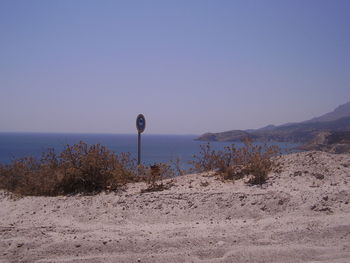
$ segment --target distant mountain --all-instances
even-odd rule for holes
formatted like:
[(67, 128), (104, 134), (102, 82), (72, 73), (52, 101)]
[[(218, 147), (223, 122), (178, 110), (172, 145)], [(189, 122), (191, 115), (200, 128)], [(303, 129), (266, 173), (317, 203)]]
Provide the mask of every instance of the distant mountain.
[(244, 131), (249, 132), (253, 132), (258, 130), (261, 131), (272, 130), (277, 127), (274, 125), (267, 125), (267, 126), (257, 129), (249, 129)]
[(336, 120), (341, 118), (350, 116), (350, 102), (346, 103), (337, 107), (334, 111), (327, 113), (319, 117), (314, 118), (304, 122), (320, 122), (331, 121)]
[(306, 121), (298, 123), (289, 123), (278, 126), (270, 125), (259, 129), (251, 130), (237, 130), (215, 133), (206, 133), (200, 136), (197, 140), (206, 141), (238, 141), (248, 137), (258, 141), (280, 141), (306, 143), (311, 141), (321, 132), (335, 132), (350, 131), (350, 102), (338, 107), (333, 111), (316, 118)]

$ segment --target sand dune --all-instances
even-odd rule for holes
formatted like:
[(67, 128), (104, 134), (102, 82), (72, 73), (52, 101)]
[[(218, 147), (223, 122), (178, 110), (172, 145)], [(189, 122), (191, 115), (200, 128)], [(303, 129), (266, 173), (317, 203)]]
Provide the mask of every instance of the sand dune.
[(167, 191), (148, 193), (140, 193), (146, 187), (144, 183), (129, 185), (125, 190), (115, 193), (103, 193), (95, 196), (35, 197), (16, 198), (4, 192), (0, 192), (0, 262), (191, 262), (336, 262), (341, 263), (350, 262), (350, 155), (336, 155), (319, 152), (305, 152), (287, 155), (280, 158), (282, 167), (280, 172), (270, 174), (268, 182), (263, 187), (249, 186), (242, 180), (234, 182), (222, 182), (209, 174), (197, 174), (182, 176), (173, 180), (173, 186)]

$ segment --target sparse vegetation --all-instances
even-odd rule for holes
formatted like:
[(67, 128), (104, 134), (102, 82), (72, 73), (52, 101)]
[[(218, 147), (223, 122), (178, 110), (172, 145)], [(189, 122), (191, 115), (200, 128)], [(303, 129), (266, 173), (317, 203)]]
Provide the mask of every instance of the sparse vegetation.
[(0, 188), (5, 189), (18, 194), (27, 195), (55, 195), (75, 193), (88, 193), (99, 192), (105, 190), (114, 190), (128, 182), (136, 181), (140, 179), (136, 175), (136, 168), (135, 161), (127, 154), (116, 155), (105, 147), (98, 144), (90, 146), (83, 142), (71, 146), (67, 145), (63, 152), (58, 155), (53, 150), (49, 150), (43, 154), (41, 158), (28, 157), (16, 160), (8, 165), (2, 165), (0, 168)]
[(170, 165), (163, 163), (159, 163), (161, 164), (155, 164), (150, 166), (150, 168), (146, 168), (145, 177), (145, 179), (147, 183), (147, 188), (142, 190), (141, 192), (149, 192), (162, 191), (168, 189), (173, 185), (172, 181), (166, 182), (168, 183), (163, 183), (163, 179), (166, 178), (171, 178), (176, 176), (175, 170)]
[[(43, 195), (52, 196), (64, 194), (87, 193), (95, 193), (103, 191), (113, 191), (130, 182), (144, 181), (149, 185), (145, 191), (157, 191), (166, 189), (170, 186), (163, 183), (162, 179), (184, 174), (186, 172), (182, 168), (178, 159), (172, 165), (161, 163), (150, 167), (142, 166), (137, 166), (135, 161), (128, 153), (116, 154), (100, 144), (90, 146), (83, 142), (71, 146), (67, 145), (63, 152), (57, 154), (51, 149), (42, 154), (41, 158), (28, 157), (15, 160), (7, 165), (0, 165), (0, 188), (22, 195)], [(271, 158), (278, 153), (279, 149), (274, 146), (257, 146), (247, 139), (243, 147), (237, 148), (233, 145), (217, 151), (211, 149), (210, 144), (202, 145), (200, 152), (190, 163), (194, 172), (215, 171), (223, 180), (235, 180), (250, 175), (249, 184), (262, 184), (266, 181), (268, 173), (278, 166)]]
[(194, 160), (190, 162), (193, 166), (193, 170), (197, 172), (215, 171), (223, 180), (233, 180), (242, 178), (251, 175), (249, 182), (251, 184), (262, 184), (266, 182), (268, 173), (277, 167), (277, 163), (271, 158), (281, 151), (277, 146), (270, 146), (264, 145), (262, 146), (253, 144), (252, 140), (246, 139), (243, 147), (237, 148), (233, 145), (226, 147), (222, 150), (212, 150), (210, 144), (202, 145), (199, 155), (194, 155)]

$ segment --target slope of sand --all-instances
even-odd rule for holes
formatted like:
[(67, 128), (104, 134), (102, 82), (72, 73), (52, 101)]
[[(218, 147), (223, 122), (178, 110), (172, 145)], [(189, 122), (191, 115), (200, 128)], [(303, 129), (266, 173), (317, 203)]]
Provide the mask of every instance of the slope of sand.
[(0, 262), (191, 262), (335, 262), (340, 263), (350, 262), (350, 155), (336, 155), (319, 152), (304, 152), (281, 157), (282, 171), (270, 174), (268, 183), (262, 187), (248, 186), (242, 180), (234, 182), (222, 182), (209, 175), (188, 175), (176, 178), (172, 187), (162, 192), (139, 193), (146, 186), (142, 183), (130, 185), (125, 191), (91, 196), (49, 197), (36, 197), (14, 198), (4, 192), (0, 192)]

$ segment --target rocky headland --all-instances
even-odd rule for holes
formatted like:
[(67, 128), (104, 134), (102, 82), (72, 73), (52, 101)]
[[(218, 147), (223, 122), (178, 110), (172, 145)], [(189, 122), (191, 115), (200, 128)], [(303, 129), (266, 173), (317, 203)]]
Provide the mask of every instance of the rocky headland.
[[(241, 141), (248, 137), (256, 141), (261, 141), (266, 142), (270, 141), (299, 143), (304, 145), (300, 148), (310, 150), (320, 150), (338, 153), (350, 151), (350, 140), (348, 139), (350, 136), (350, 102), (339, 106), (333, 111), (313, 119), (298, 123), (289, 123), (277, 126), (271, 125), (258, 129), (242, 130), (236, 130), (214, 133), (206, 133), (198, 137), (197, 140), (204, 141)], [(319, 141), (324, 137), (328, 137), (320, 143), (314, 143)]]

